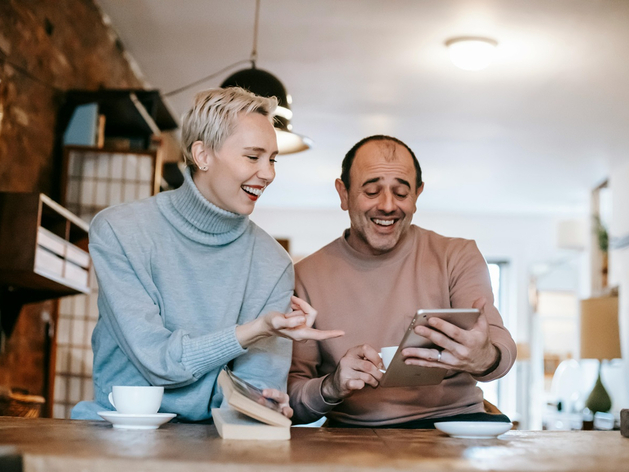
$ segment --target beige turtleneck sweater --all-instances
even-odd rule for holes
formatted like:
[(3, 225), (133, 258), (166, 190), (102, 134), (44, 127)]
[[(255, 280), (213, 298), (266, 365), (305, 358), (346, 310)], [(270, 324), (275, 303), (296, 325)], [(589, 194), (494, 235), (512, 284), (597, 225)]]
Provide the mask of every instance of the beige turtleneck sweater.
[[(310, 341), (293, 344), (293, 358), (288, 387), (296, 423), (309, 423), (323, 416), (342, 422), (367, 426), (389, 425), (424, 418), (442, 417), (484, 411), (482, 391), (476, 386), (477, 381), (489, 381), (504, 376), (515, 362), (516, 346), (495, 306), (486, 263), (474, 241), (457, 238), (449, 238), (413, 225), (405, 237), (393, 251), (379, 256), (369, 256), (356, 252), (343, 236), (296, 264), (296, 293), (319, 311), (314, 327), (322, 330), (335, 329), (345, 330), (345, 336), (320, 342)], [(417, 309), (470, 308), (479, 297), (486, 297), (485, 313), (489, 322), (491, 342), (501, 351), (501, 360), (497, 368), (483, 378), (476, 378), (466, 373), (449, 372), (439, 385), (418, 387), (374, 388), (367, 386), (336, 405), (328, 404), (321, 395), (321, 383), (325, 375), (331, 372), (349, 348), (366, 343), (378, 351), (384, 346), (398, 345)]]

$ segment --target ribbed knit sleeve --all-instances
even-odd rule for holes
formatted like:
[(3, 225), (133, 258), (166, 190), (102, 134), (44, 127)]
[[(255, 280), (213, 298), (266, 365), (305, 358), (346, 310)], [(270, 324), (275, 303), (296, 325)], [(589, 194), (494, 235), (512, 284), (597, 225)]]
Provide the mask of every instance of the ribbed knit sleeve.
[[(106, 219), (96, 216), (90, 230), (90, 250), (99, 284), (99, 311), (103, 322), (127, 357), (149, 384), (176, 387), (188, 385), (208, 371), (221, 366), (243, 352), (235, 336), (235, 326), (196, 338), (192, 337), (193, 333), (180, 329), (172, 331), (165, 327), (158, 305), (160, 295), (154, 286), (149, 272), (140, 264), (133, 267)], [(102, 342), (96, 338), (95, 343)]]
[(210, 371), (222, 366), (246, 352), (241, 346), (235, 335), (236, 325), (222, 331), (205, 335), (197, 338), (192, 338), (188, 335), (183, 336), (183, 349), (182, 362), (185, 367), (192, 372), (195, 378), (198, 378)]
[[(287, 379), (291, 361), (292, 341), (285, 338), (274, 336), (261, 340), (248, 347), (248, 352), (234, 359), (233, 369), (236, 374), (250, 383), (260, 388), (273, 388), (286, 392)], [(261, 311), (254, 313), (242, 313), (240, 322), (244, 322), (250, 318), (261, 316), (272, 311), (285, 313), (290, 311), (290, 301), (294, 288), (294, 270), (290, 260), (265, 301)], [(264, 264), (264, 257), (273, 257), (271, 252), (262, 257), (260, 263)]]

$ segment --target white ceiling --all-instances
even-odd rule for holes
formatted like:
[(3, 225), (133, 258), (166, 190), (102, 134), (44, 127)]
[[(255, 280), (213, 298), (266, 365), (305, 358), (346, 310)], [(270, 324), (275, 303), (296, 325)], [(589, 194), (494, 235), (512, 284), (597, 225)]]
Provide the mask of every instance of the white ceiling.
[[(339, 207), (332, 180), (339, 175), (342, 156), (357, 140), (372, 134), (390, 134), (403, 140), (413, 148), (423, 168), (426, 186), (418, 207), (426, 211), (525, 214), (583, 214), (588, 210), (590, 190), (606, 177), (612, 164), (629, 159), (629, 2), (622, 0), (380, 0), (261, 0), (257, 65), (280, 78), (293, 98), (293, 130), (315, 140), (314, 150), (280, 158), (277, 178), (258, 205), (262, 207)], [(234, 62), (248, 59), (252, 48), (255, 0), (97, 0), (150, 85), (166, 93), (217, 71)], [(461, 35), (487, 36), (499, 41), (499, 60), (483, 72), (464, 72), (450, 64), (444, 40)], [(219, 85), (232, 72), (249, 66), (244, 64), (194, 89), (169, 98), (171, 108), (178, 116), (190, 107), (195, 90)]]

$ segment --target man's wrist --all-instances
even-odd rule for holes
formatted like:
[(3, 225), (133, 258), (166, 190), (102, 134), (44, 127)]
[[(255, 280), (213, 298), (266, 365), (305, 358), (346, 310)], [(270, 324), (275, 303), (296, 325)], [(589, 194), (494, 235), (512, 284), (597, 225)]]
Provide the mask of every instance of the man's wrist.
[(478, 374), (475, 375), (478, 377), (483, 377), (490, 374), (491, 373), (496, 370), (500, 363), (501, 359), (501, 351), (496, 345), (492, 344), (492, 348), (493, 347), (496, 354), (495, 355), (495, 359), (491, 366), (484, 371)]
[(333, 381), (333, 374), (327, 374), (323, 379), (321, 386), (320, 392), (323, 399), (326, 403), (332, 404), (336, 404), (341, 402), (343, 398), (338, 398), (334, 395), (333, 390), (334, 390), (332, 385)]

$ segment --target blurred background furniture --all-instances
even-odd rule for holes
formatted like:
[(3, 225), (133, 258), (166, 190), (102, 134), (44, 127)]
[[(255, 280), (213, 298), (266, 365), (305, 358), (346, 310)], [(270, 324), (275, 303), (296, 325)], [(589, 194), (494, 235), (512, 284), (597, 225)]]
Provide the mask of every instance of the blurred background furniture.
[(599, 412), (608, 412), (612, 406), (611, 398), (602, 382), (601, 373), (603, 365), (607, 361), (621, 357), (618, 316), (618, 296), (613, 296), (586, 299), (581, 301), (580, 352), (581, 359), (595, 359), (599, 360), (598, 376), (591, 392), (586, 401), (585, 406), (594, 413)]
[[(87, 249), (88, 224), (45, 195), (39, 193), (0, 192), (0, 385), (3, 389), (0, 398), (0, 415), (38, 416), (46, 399), (50, 399), (51, 380), (49, 367), (55, 363), (55, 337), (57, 322), (56, 304), (51, 301), (69, 295), (89, 293), (91, 262)], [(31, 311), (27, 308), (41, 301), (45, 303), (41, 312)], [(51, 409), (48, 403), (45, 407), (46, 413)]]
[(0, 388), (0, 416), (10, 416), (32, 418), (36, 418), (40, 416), (42, 407), (46, 401), (44, 397), (37, 395), (30, 395), (17, 392), (7, 388)]
[[(620, 410), (629, 404), (629, 390), (624, 374), (624, 366), (621, 359), (615, 359), (605, 363), (601, 366), (599, 361), (594, 359), (583, 359), (579, 361), (572, 359), (562, 362), (553, 376), (550, 395), (550, 403), (546, 408), (543, 419), (544, 429), (559, 430), (582, 429), (584, 426), (584, 422), (599, 423), (596, 419), (601, 418), (603, 423), (608, 422), (612, 417), (612, 425), (603, 429), (610, 429), (619, 425)], [(611, 400), (611, 407), (608, 413), (599, 412), (593, 414), (588, 411), (584, 411), (586, 401), (596, 382), (600, 371), (601, 380), (610, 396)]]

